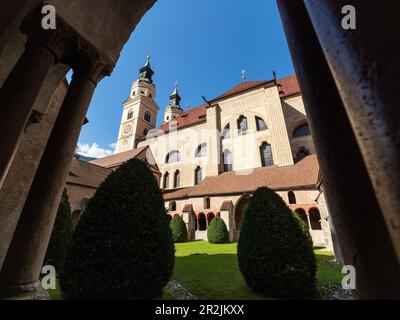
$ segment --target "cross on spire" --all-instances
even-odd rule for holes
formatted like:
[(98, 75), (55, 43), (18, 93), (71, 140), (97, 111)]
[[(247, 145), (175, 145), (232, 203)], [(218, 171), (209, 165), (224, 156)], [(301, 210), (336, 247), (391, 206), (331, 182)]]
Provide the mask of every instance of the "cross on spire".
[(140, 74), (139, 81), (144, 81), (153, 84), (152, 77), (154, 73), (154, 72), (151, 68), (150, 63), (151, 55), (149, 51), (148, 50), (146, 57), (146, 64), (139, 70)]

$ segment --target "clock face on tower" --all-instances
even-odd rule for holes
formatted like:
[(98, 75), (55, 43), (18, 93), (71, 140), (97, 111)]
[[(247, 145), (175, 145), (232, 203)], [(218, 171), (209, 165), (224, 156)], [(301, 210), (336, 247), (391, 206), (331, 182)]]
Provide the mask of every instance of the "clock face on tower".
[(131, 133), (132, 131), (132, 126), (131, 125), (127, 125), (124, 129), (124, 134), (127, 135)]

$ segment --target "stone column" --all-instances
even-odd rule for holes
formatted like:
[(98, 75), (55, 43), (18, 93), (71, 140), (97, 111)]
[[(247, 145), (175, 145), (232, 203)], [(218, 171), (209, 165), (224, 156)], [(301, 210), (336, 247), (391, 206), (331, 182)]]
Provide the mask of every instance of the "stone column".
[(387, 0), (382, 2), (355, 0), (349, 2), (355, 9), (356, 21), (356, 30), (346, 30), (342, 27), (341, 20), (345, 17), (341, 13), (342, 8), (349, 4), (348, 0), (306, 0), (305, 4), (327, 62), (334, 75), (334, 80), (337, 86), (365, 163), (388, 229), (398, 258), (398, 267), (400, 271), (400, 212), (399, 208), (400, 192), (400, 113), (399, 102), (400, 96), (398, 86), (400, 79), (400, 40), (397, 33), (400, 28), (400, 22), (395, 12), (400, 12), (400, 3), (396, 0)]
[(110, 65), (100, 61), (100, 56), (86, 52), (83, 58), (74, 63), (74, 75), (47, 145), (27, 199), (0, 274), (0, 290), (3, 296), (9, 296), (25, 294), (35, 295), (39, 284), (38, 281), (46, 251), (51, 234), (58, 207), (81, 128), (97, 83), (103, 76), (110, 73), (111, 69)]
[[(329, 68), (303, 1), (297, 0), (277, 0), (302, 93), (306, 111), (310, 120), (311, 129), (319, 160), (326, 198), (338, 238), (345, 263), (356, 268), (356, 289), (353, 296), (363, 299), (387, 299), (400, 298), (400, 271), (394, 249), (389, 236), (376, 195), (373, 188), (358, 145), (334, 80), (334, 76)], [(350, 90), (362, 85), (358, 82), (349, 82), (348, 89)], [(371, 24), (364, 30), (371, 30), (376, 26)], [(358, 1), (360, 6), (364, 6), (368, 2)], [(332, 33), (332, 41), (337, 33)], [(332, 54), (337, 51), (332, 46)], [(328, 1), (319, 1), (323, 4)]]
[(48, 140), (67, 91), (68, 85), (63, 82), (67, 70), (67, 66), (59, 64), (57, 66), (53, 66), (46, 80), (42, 91), (38, 97), (34, 105), (34, 111), (43, 114), (43, 116), (36, 118), (36, 122), (31, 121), (31, 125), (27, 125), (3, 185), (0, 192), (0, 271), (4, 260), (32, 183)]
[(30, 115), (35, 101), (39, 94), (51, 66), (59, 60), (65, 49), (63, 38), (63, 33), (64, 29), (60, 26), (57, 30), (45, 30), (41, 28), (40, 20), (34, 15), (26, 19), (21, 28), (24, 33), (28, 35), (28, 39), (25, 50), (1, 88), (0, 95), (0, 136), (4, 138), (0, 146), (0, 189), (3, 184), (6, 175), (18, 145), (22, 133)]

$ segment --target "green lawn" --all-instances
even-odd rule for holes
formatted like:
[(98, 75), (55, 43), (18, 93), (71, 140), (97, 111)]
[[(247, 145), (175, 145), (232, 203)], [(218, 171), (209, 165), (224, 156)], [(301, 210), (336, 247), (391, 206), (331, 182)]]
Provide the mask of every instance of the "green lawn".
[[(265, 299), (265, 297), (255, 294), (247, 287), (243, 278), (240, 273), (237, 262), (237, 244), (212, 245), (204, 241), (195, 241), (180, 244), (176, 244), (176, 261), (173, 278), (179, 282), (190, 292), (195, 295), (200, 299), (219, 299), (230, 300), (241, 299), (246, 300), (261, 299)], [(340, 285), (341, 281), (341, 277), (340, 268), (326, 262), (333, 259), (332, 253), (326, 252), (320, 252), (317, 250), (318, 269), (317, 274), (318, 286), (321, 290), (325, 285), (332, 284)]]
[[(176, 260), (173, 278), (183, 285), (189, 292), (201, 299), (244, 300), (266, 299), (265, 297), (255, 294), (249, 289), (240, 273), (237, 262), (237, 243), (217, 245), (210, 244), (204, 241), (193, 241), (184, 243), (176, 244)], [(326, 297), (324, 286), (332, 284), (336, 285), (340, 285), (342, 277), (339, 267), (335, 266), (328, 262), (333, 259), (333, 254), (329, 252), (324, 252), (316, 250), (318, 265), (317, 275), (318, 285), (323, 297)], [(56, 300), (61, 299), (58, 282), (57, 285), (57, 290), (49, 290), (52, 299)], [(169, 292), (165, 292), (162, 299), (171, 300), (175, 299), (174, 295)]]

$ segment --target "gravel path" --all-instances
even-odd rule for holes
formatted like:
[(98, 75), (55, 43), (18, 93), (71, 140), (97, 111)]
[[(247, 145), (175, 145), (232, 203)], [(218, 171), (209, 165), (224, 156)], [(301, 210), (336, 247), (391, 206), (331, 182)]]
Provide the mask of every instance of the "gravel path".
[(197, 297), (192, 294), (185, 289), (181, 284), (174, 280), (171, 280), (167, 285), (166, 287), (169, 291), (175, 295), (178, 300), (197, 300)]

